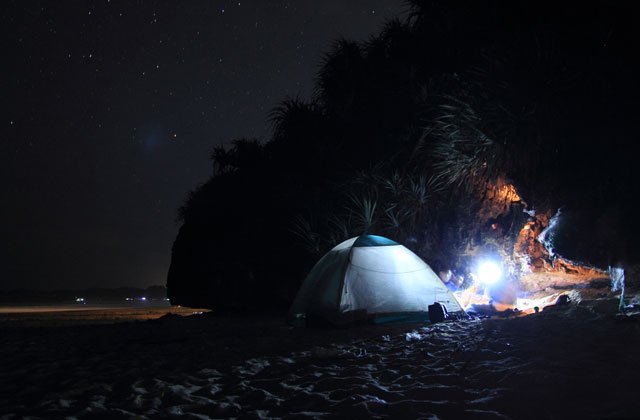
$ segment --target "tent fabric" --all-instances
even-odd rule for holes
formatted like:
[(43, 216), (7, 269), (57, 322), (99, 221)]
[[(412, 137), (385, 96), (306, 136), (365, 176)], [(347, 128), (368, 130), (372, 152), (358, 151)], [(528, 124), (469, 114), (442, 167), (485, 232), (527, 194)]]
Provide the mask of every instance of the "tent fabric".
[(365, 235), (349, 239), (339, 244), (322, 257), (313, 268), (303, 283), (289, 311), (289, 316), (292, 320), (311, 317), (334, 323), (342, 323), (351, 318), (348, 314), (357, 314), (369, 317), (384, 314), (388, 319), (392, 319), (391, 314), (427, 312), (429, 305), (438, 302), (444, 305), (448, 312), (463, 311), (461, 306), (440, 279), (426, 263), (407, 248), (387, 238), (373, 235)]
[(358, 236), (353, 245), (355, 247), (381, 246), (399, 245), (398, 243), (387, 238), (381, 236), (373, 235), (363, 235), (359, 237)]

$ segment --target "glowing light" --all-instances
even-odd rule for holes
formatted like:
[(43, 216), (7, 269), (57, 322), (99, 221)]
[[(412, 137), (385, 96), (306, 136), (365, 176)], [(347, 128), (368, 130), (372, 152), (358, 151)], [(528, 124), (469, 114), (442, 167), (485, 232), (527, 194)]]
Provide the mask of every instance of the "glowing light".
[(517, 307), (525, 314), (529, 314), (537, 312), (535, 309), (536, 307), (540, 310), (547, 306), (552, 305), (556, 302), (557, 298), (563, 293), (554, 293), (547, 296), (544, 296), (533, 299), (523, 298), (518, 298), (517, 303)]
[(502, 275), (502, 271), (499, 265), (492, 261), (485, 261), (480, 264), (478, 268), (477, 279), (482, 283), (488, 285), (494, 284), (496, 282), (500, 279)]

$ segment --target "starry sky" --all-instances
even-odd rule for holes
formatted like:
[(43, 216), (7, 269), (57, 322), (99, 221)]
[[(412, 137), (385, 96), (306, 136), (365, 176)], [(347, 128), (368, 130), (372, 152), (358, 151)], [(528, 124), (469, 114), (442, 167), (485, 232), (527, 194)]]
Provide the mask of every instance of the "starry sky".
[(363, 41), (378, 30), (387, 18), (402, 16), (407, 10), (403, 0), (332, 0), (152, 1), (148, 0), (55, 1), (2, 1), (0, 28), (4, 57), (2, 61), (2, 139), (0, 143), (0, 289), (30, 288), (41, 289), (164, 285), (173, 242), (179, 226), (175, 216), (188, 191), (206, 180), (212, 171), (208, 158), (214, 146), (240, 137), (269, 138), (267, 114), (285, 96), (309, 97), (321, 55), (340, 36)]

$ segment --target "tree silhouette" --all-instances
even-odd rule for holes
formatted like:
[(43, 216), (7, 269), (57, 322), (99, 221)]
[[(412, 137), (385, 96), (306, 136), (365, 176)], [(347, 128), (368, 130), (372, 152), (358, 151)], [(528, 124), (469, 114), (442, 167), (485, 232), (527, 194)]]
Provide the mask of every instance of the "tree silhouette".
[(601, 2), (577, 7), (545, 1), (510, 2), (505, 0), (448, 2), (431, 0), (408, 0), (408, 18), (391, 20), (363, 44), (339, 38), (322, 58), (312, 99), (284, 98), (269, 115), (273, 134), (267, 142), (243, 139), (212, 149), (213, 177), (190, 193), (178, 214), (183, 224), (174, 244), (168, 280), (169, 295), (174, 303), (221, 308), (263, 307), (272, 302), (285, 306), (316, 259), (339, 241), (364, 232), (385, 234), (410, 247), (436, 269), (458, 267), (461, 271), (474, 251), (483, 247), (511, 252), (520, 227), (528, 218), (539, 217), (544, 224), (558, 208), (565, 208), (565, 222), (554, 238), (565, 254), (600, 263), (634, 256), (633, 202), (638, 193), (638, 167), (628, 145), (638, 139), (634, 125), (639, 71), (627, 46), (639, 38), (626, 5)]

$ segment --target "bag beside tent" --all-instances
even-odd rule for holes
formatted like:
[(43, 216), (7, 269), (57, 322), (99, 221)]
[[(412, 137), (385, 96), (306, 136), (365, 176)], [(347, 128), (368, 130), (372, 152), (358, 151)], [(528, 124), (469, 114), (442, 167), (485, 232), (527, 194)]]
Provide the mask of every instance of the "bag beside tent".
[(311, 321), (318, 321), (333, 324), (346, 324), (359, 321), (387, 322), (403, 320), (428, 320), (428, 306), (436, 302), (443, 304), (449, 313), (463, 311), (460, 305), (440, 279), (426, 263), (407, 248), (389, 239), (374, 235), (365, 235), (344, 241), (325, 254), (313, 268), (303, 283), (289, 311), (289, 320), (298, 325)]

